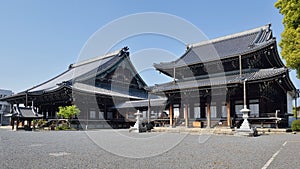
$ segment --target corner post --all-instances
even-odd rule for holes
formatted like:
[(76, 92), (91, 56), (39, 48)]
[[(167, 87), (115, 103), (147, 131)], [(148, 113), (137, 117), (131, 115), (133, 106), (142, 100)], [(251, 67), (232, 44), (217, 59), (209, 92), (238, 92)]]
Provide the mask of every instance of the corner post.
[(169, 110), (170, 126), (172, 129), (173, 126), (173, 107), (172, 103), (170, 103)]

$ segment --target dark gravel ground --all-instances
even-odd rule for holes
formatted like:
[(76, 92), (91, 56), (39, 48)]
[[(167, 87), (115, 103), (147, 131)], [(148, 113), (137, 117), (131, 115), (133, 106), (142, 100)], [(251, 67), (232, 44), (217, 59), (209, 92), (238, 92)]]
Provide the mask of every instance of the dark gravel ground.
[(90, 169), (99, 168), (246, 168), (263, 168), (264, 166), (268, 168), (300, 168), (300, 133), (296, 134), (281, 134), (267, 135), (256, 137), (244, 137), (217, 135), (206, 135), (178, 133), (128, 133), (128, 130), (97, 130), (85, 132), (83, 131), (42, 131), (38, 132), (12, 131), (6, 128), (0, 128), (0, 143), (1, 159), (0, 168), (3, 169), (18, 168), (27, 169), (36, 169), (49, 168), (53, 169), (70, 168), (86, 168)]

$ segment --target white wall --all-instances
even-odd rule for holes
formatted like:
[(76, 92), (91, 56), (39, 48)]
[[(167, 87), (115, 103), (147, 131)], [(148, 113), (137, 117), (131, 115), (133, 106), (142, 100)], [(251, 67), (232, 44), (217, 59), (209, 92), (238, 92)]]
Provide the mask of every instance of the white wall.
[(294, 113), (292, 111), (293, 103), (294, 99), (293, 101), (292, 95), (288, 92), (287, 93), (287, 113)]

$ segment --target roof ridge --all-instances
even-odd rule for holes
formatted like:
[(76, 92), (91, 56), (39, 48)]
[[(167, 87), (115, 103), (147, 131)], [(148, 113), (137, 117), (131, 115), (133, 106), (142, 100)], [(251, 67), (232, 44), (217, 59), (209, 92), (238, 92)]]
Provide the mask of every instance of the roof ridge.
[(122, 51), (124, 49), (120, 49), (106, 54), (104, 55), (98, 56), (88, 59), (81, 61), (77, 63), (72, 64), (71, 63), (70, 68), (73, 68), (88, 64), (94, 62), (108, 58), (116, 55)]
[(212, 39), (203, 41), (193, 44), (190, 45), (190, 47), (196, 47), (200, 46), (214, 43), (226, 40), (235, 38), (240, 37), (245, 35), (254, 33), (262, 30), (266, 30), (270, 29), (271, 25), (272, 24), (268, 24), (255, 28), (240, 32), (232, 34), (227, 35)]
[[(33, 90), (52, 81), (56, 79), (73, 70), (74, 70), (74, 68), (89, 64), (90, 63), (107, 58), (114, 56), (120, 56), (124, 53), (121, 52), (126, 52), (128, 49), (128, 47), (125, 47), (121, 49), (107, 54), (102, 56), (100, 56), (90, 59), (80, 62), (76, 64), (71, 64), (67, 70), (48, 80), (38, 85), (32, 87), (24, 91), (24, 93), (29, 92), (34, 92)], [(61, 82), (58, 83), (62, 83), (62, 80)], [(70, 80), (72, 80), (71, 78)], [(69, 81), (68, 79), (67, 81)]]

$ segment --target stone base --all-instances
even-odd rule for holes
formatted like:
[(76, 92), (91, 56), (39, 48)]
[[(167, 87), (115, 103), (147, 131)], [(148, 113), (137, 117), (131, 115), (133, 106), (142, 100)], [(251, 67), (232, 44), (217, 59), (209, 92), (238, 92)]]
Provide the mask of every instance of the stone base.
[(139, 127), (135, 127), (134, 125), (134, 127), (130, 127), (129, 130), (129, 132), (134, 132), (138, 133), (147, 132), (147, 127), (143, 127), (140, 123)]
[[(140, 128), (142, 125), (140, 123), (139, 119), (140, 118), (137, 118), (136, 122), (133, 127), (131, 127), (129, 128), (129, 132), (135, 132), (139, 133), (140, 132)], [(138, 117), (139, 117), (139, 114), (138, 113), (134, 113), (138, 115)]]
[(139, 129), (135, 127), (130, 127), (129, 132), (135, 132), (139, 133)]
[(236, 136), (242, 136), (251, 137), (255, 136), (255, 133), (253, 129), (237, 129), (234, 134)]

